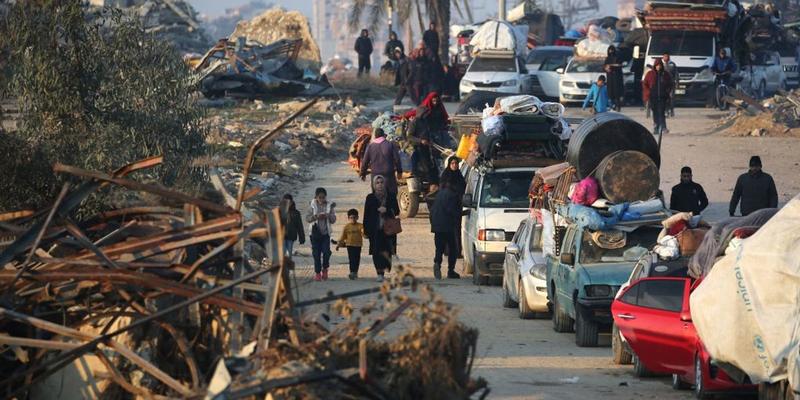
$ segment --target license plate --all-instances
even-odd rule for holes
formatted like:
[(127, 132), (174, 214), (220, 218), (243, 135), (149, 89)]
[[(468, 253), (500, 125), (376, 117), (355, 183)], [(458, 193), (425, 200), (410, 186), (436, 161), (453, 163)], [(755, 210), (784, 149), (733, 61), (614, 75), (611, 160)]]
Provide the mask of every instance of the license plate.
[(684, 95), (686, 93), (685, 90), (686, 89), (676, 89), (675, 92), (675, 94), (680, 95)]

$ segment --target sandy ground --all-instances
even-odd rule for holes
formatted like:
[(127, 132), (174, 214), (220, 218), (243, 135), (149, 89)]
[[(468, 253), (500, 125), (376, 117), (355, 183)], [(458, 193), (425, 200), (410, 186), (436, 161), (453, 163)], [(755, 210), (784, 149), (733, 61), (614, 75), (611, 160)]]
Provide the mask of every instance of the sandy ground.
[[(432, 281), (433, 238), (428, 225), (427, 212), (423, 206), (417, 218), (403, 221), (403, 231), (399, 240), (399, 263), (408, 266), (416, 276), (430, 283), (447, 301), (459, 306), (461, 320), (480, 330), (478, 357), (473, 374), (486, 377), (492, 390), (489, 399), (692, 399), (691, 393), (674, 391), (668, 378), (637, 379), (633, 376), (631, 366), (613, 366), (609, 347), (579, 348), (574, 344), (574, 334), (561, 334), (553, 332), (551, 320), (520, 320), (516, 310), (501, 308), (501, 287), (475, 287), (469, 279)], [(714, 135), (711, 131), (720, 114), (711, 110), (682, 108), (676, 111), (678, 116), (667, 121), (672, 132), (663, 140), (662, 189), (667, 191), (678, 179), (680, 166), (690, 165), (694, 170), (696, 180), (705, 186), (712, 205), (704, 215), (713, 220), (727, 215), (727, 206), (736, 176), (745, 171), (750, 154), (759, 154), (764, 161), (764, 169), (775, 177), (782, 203), (800, 191), (798, 169), (800, 142), (796, 139), (768, 138), (738, 138)], [(338, 293), (376, 286), (374, 268), (364, 248), (360, 281), (350, 281), (346, 278), (347, 262), (345, 250), (333, 254), (330, 280), (322, 283), (310, 281), (313, 271), (309, 245), (298, 247), (296, 278), (301, 299), (315, 298), (330, 292)], [(369, 185), (360, 181), (343, 160), (339, 160), (315, 168), (315, 179), (297, 192), (295, 197), (302, 212), (306, 209), (315, 187), (322, 186), (328, 188), (329, 198), (338, 203), (341, 227), (345, 211), (350, 208), (362, 209)], [(644, 113), (635, 108), (623, 111), (644, 123)], [(354, 300), (356, 305), (366, 299)]]

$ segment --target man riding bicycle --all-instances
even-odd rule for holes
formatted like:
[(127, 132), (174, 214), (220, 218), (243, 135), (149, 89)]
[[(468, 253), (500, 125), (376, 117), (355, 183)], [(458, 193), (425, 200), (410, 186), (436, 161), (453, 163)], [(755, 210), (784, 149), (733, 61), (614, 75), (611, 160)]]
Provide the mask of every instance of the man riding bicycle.
[[(725, 48), (720, 48), (718, 54), (715, 58), (710, 70), (715, 74), (715, 93), (718, 93), (720, 84), (722, 83), (726, 86), (730, 85), (730, 79), (736, 68), (735, 64), (732, 58), (728, 57)], [(718, 103), (717, 106), (721, 108), (720, 99), (716, 99)]]

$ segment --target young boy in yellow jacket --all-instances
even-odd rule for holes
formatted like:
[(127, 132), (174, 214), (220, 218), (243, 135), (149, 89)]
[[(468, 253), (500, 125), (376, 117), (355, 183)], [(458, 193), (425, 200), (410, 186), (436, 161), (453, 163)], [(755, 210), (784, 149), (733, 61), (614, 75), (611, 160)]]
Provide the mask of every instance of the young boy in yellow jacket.
[(365, 237), (364, 229), (362, 224), (358, 222), (359, 215), (357, 209), (351, 209), (347, 211), (348, 222), (344, 227), (340, 238), (337, 243), (336, 250), (342, 247), (346, 247), (348, 254), (350, 272), (348, 276), (351, 280), (357, 279), (359, 266), (360, 266), (361, 250), (363, 243), (363, 237)]

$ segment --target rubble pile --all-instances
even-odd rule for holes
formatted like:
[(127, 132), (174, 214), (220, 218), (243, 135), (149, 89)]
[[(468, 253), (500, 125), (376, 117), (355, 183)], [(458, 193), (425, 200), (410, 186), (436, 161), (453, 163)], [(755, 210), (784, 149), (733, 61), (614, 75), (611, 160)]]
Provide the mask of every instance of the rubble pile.
[(781, 91), (774, 96), (761, 102), (735, 100), (732, 104), (737, 105), (740, 109), (720, 121), (720, 125), (723, 129), (723, 134), (734, 136), (785, 136), (800, 137), (800, 89), (789, 92)]
[(229, 39), (233, 41), (240, 37), (244, 37), (248, 40), (268, 44), (283, 39), (298, 39), (303, 41), (298, 53), (296, 62), (299, 69), (308, 69), (319, 71), (321, 63), (320, 49), (311, 34), (307, 18), (301, 13), (297, 11), (286, 11), (280, 8), (273, 8), (250, 20), (239, 22)]
[[(366, 110), (349, 99), (338, 100), (320, 99), (303, 115), (299, 117), (271, 142), (269, 149), (259, 153), (248, 182), (248, 190), (260, 187), (263, 191), (252, 199), (262, 207), (275, 206), (284, 193), (293, 193), (300, 184), (314, 178), (311, 168), (315, 161), (330, 155), (343, 153), (349, 144), (354, 127), (367, 122)], [(231, 107), (209, 108), (209, 112), (203, 123), (210, 128), (206, 141), (212, 148), (213, 157), (208, 163), (219, 167), (221, 177), (228, 187), (234, 187), (241, 178), (241, 163), (247, 151), (246, 145), (274, 127), (276, 123), (302, 107), (306, 103), (298, 101), (268, 103), (257, 100), (237, 104), (232, 101)]]
[(159, 39), (170, 42), (182, 54), (203, 51), (211, 42), (201, 27), (194, 9), (187, 1), (181, 0), (131, 0), (124, 9), (140, 19), (147, 33), (152, 33)]

